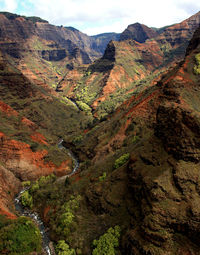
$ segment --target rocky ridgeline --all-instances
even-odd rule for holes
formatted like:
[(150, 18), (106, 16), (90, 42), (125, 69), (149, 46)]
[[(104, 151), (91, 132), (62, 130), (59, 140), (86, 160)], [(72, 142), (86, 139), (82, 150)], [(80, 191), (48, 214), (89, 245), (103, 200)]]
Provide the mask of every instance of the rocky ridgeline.
[(199, 254), (200, 220), (200, 181), (200, 148), (199, 144), (200, 134), (199, 96), (200, 92), (199, 85), (199, 76), (195, 75), (193, 70), (195, 62), (195, 56), (200, 50), (199, 37), (200, 39), (200, 29), (198, 29), (190, 43), (187, 52), (185, 60), (165, 76), (157, 86), (160, 90), (159, 97), (154, 101), (155, 109), (155, 124), (153, 124), (155, 136), (151, 137), (143, 143), (143, 147), (139, 148), (134, 151), (130, 162), (128, 171), (130, 187), (132, 191), (133, 199), (133, 204), (139, 211), (138, 223), (128, 231), (123, 243), (128, 254)]

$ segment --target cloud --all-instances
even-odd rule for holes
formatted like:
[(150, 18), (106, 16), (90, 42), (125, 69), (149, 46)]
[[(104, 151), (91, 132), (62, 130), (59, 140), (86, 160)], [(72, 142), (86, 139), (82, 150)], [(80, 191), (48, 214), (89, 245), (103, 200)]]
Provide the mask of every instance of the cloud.
[[(151, 26), (160, 27), (182, 21), (200, 10), (200, 1), (192, 0), (170, 0), (166, 1), (156, 0), (112, 0), (38, 0), (0, 0), (0, 8), (2, 2), (9, 11), (16, 10), (20, 14), (21, 13), (33, 16), (38, 16), (47, 20), (51, 23), (56, 25), (73, 26), (84, 32), (91, 34), (102, 32), (107, 32), (111, 31), (120, 32), (126, 28), (130, 24), (138, 22)], [(23, 11), (21, 10), (23, 5)], [(16, 8), (16, 3), (18, 8)]]
[(0, 3), (1, 4), (3, 4), (2, 10), (4, 11), (13, 12), (17, 9), (17, 6), (18, 4), (16, 0), (3, 0), (3, 1), (1, 0)]

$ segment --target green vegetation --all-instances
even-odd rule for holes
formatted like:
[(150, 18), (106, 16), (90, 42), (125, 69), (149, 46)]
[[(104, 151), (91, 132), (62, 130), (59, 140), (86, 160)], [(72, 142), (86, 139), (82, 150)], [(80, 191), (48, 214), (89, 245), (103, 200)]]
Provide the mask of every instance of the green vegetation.
[(200, 53), (196, 54), (195, 57), (196, 65), (194, 67), (194, 72), (197, 76), (198, 75), (200, 74)]
[(85, 75), (83, 75), (80, 81), (79, 81), (74, 89), (74, 93), (76, 101), (80, 101), (86, 103), (87, 105), (91, 105), (97, 97), (99, 94), (101, 90), (101, 88), (99, 85), (100, 80), (101, 82), (102, 74), (95, 75), (91, 82), (90, 81), (88, 85), (87, 82), (87, 80), (90, 76), (91, 75), (91, 71), (86, 71)]
[(123, 155), (115, 161), (114, 165), (114, 169), (118, 168), (127, 162), (130, 156), (130, 155), (131, 154), (127, 153)]
[(22, 186), (25, 187), (27, 187), (31, 185), (31, 182), (29, 181), (24, 181), (23, 183), (22, 181)]
[(67, 237), (69, 234), (71, 230), (74, 226), (73, 224), (75, 215), (74, 216), (74, 211), (78, 209), (80, 200), (81, 200), (81, 196), (71, 196), (69, 201), (68, 201), (62, 206), (58, 216), (57, 232), (62, 234), (63, 236)]
[(83, 141), (83, 136), (81, 135), (78, 136), (73, 139), (73, 144), (77, 144), (81, 143), (82, 139)]
[(64, 240), (60, 240), (57, 245), (56, 248), (57, 255), (76, 255), (76, 253), (74, 249), (70, 249), (69, 245), (67, 243), (66, 244)]
[(70, 159), (68, 155), (66, 150), (62, 150), (60, 149), (56, 146), (51, 146), (48, 151), (48, 154), (44, 157), (44, 161), (47, 162), (52, 162), (57, 166), (59, 167), (63, 161), (67, 160), (67, 159), (71, 160)]
[(120, 231), (121, 231), (119, 226), (115, 226), (114, 228), (109, 228), (107, 232), (98, 239), (100, 240), (94, 240), (93, 242), (93, 246), (95, 247), (92, 253), (92, 255), (114, 255), (116, 254), (115, 250), (119, 245)]
[(139, 137), (140, 136), (133, 136), (132, 141), (132, 143), (136, 143), (138, 141)]
[(99, 181), (101, 182), (101, 181), (105, 180), (107, 175), (106, 172), (103, 172), (103, 175), (99, 177)]
[(30, 192), (34, 192), (38, 190), (39, 190), (40, 187), (38, 181), (37, 181), (33, 184), (32, 185), (30, 189)]
[(35, 192), (41, 188), (46, 186), (49, 183), (51, 183), (55, 181), (56, 180), (56, 176), (54, 174), (50, 174), (52, 175), (44, 176), (40, 177), (39, 180), (35, 181), (31, 186), (30, 188), (30, 192), (31, 194)]
[(91, 112), (91, 108), (85, 103), (81, 101), (76, 101), (76, 103), (81, 110), (87, 113), (90, 113)]
[(90, 70), (88, 71), (83, 75), (86, 77), (91, 75), (91, 71)]
[(25, 255), (29, 254), (33, 252), (41, 252), (41, 235), (39, 230), (34, 224), (31, 220), (23, 216), (22, 216), (15, 220), (10, 220), (1, 215), (0, 216), (0, 254), (22, 255)]
[(45, 20), (40, 18), (41, 17), (36, 17), (34, 16), (28, 17), (15, 14), (7, 12), (0, 12), (0, 14), (1, 14), (5, 15), (8, 19), (13, 20), (19, 17), (22, 17), (26, 19), (27, 20), (29, 20), (33, 22), (33, 23), (40, 22), (47, 23), (49, 22)]
[(31, 208), (33, 207), (33, 199), (28, 190), (26, 190), (26, 192), (25, 190), (21, 196), (21, 202), (23, 206)]

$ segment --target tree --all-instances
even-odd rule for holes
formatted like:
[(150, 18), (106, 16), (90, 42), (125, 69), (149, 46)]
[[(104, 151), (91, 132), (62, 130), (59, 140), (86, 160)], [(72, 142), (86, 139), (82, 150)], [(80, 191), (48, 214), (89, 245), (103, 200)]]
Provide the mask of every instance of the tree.
[(115, 226), (114, 228), (109, 228), (107, 232), (104, 235), (100, 236), (99, 240), (94, 240), (93, 242), (93, 246), (95, 247), (92, 253), (92, 255), (115, 255), (115, 247), (116, 249), (119, 245), (119, 243), (120, 231), (121, 231), (119, 226)]
[(64, 240), (60, 240), (57, 245), (56, 247), (56, 251), (58, 255), (76, 255), (76, 254), (75, 250), (70, 248), (68, 244), (67, 243), (66, 244)]
[(21, 195), (21, 201), (23, 206), (31, 208), (33, 207), (33, 199), (31, 195), (30, 196), (28, 189), (27, 191), (23, 191), (25, 192)]
[(121, 157), (116, 160), (114, 165), (114, 169), (118, 168), (124, 164), (126, 163), (130, 156), (130, 154), (128, 153), (121, 156)]

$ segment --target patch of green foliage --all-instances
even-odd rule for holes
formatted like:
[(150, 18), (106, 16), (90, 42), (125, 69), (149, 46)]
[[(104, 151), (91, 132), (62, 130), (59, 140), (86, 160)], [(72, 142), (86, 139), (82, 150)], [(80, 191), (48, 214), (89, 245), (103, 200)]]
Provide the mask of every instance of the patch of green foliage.
[(78, 144), (82, 142), (83, 138), (83, 136), (81, 135), (78, 136), (73, 139), (73, 144)]
[(87, 80), (90, 75), (91, 75), (91, 71), (88, 70), (78, 83), (74, 89), (74, 93), (76, 101), (81, 101), (89, 105), (91, 105), (95, 100), (99, 94), (101, 90), (101, 86), (99, 86), (99, 83), (102, 77), (102, 74), (97, 74), (87, 85)]
[(198, 75), (200, 74), (200, 53), (196, 54), (195, 57), (196, 65), (194, 67), (194, 72), (197, 76)]
[(86, 77), (91, 75), (91, 71), (89, 70), (83, 75)]
[(33, 199), (31, 195), (27, 189), (26, 192), (25, 190), (21, 196), (21, 202), (23, 206), (31, 208), (33, 207)]
[(104, 171), (102, 176), (99, 176), (99, 180), (100, 182), (106, 179), (107, 173), (106, 175), (106, 171), (105, 173)]
[(119, 242), (120, 234), (121, 231), (119, 226), (115, 226), (114, 228), (109, 228), (107, 232), (98, 239), (100, 240), (94, 240), (93, 242), (93, 246), (95, 247), (92, 252), (92, 255), (114, 255), (116, 254), (115, 249), (116, 248), (119, 246)]
[(132, 141), (132, 143), (136, 143), (138, 141), (139, 137), (140, 136), (133, 136)]
[(0, 215), (0, 254), (24, 255), (27, 255), (33, 252), (41, 252), (41, 235), (39, 230), (31, 220), (23, 216), (22, 216), (15, 220), (11, 220), (4, 217), (4, 216)]
[(70, 248), (68, 244), (63, 240), (59, 240), (61, 241), (58, 241), (58, 243), (56, 247), (56, 251), (57, 255), (76, 255), (76, 254), (75, 250)]
[(127, 162), (130, 156), (130, 155), (131, 154), (127, 153), (123, 155), (115, 161), (114, 165), (114, 169), (118, 168)]
[(76, 101), (76, 103), (81, 110), (87, 113), (90, 113), (91, 112), (91, 108), (85, 103), (81, 101)]
[(30, 188), (30, 192), (31, 194), (35, 192), (41, 188), (45, 186), (49, 183), (51, 183), (55, 181), (56, 180), (56, 176), (53, 174), (46, 176), (42, 176), (38, 179), (40, 180), (35, 181), (31, 186)]
[(75, 217), (74, 212), (76, 210), (79, 208), (79, 203), (81, 199), (81, 196), (71, 196), (69, 201), (68, 201), (61, 207), (61, 211), (59, 212), (57, 228), (57, 232), (62, 234), (63, 236), (67, 237), (69, 234), (71, 230), (71, 227), (73, 227), (73, 222)]
[(31, 185), (31, 182), (29, 181), (24, 181), (23, 183), (22, 181), (22, 186), (25, 187), (27, 187)]
[(30, 192), (32, 192), (32, 193), (38, 190), (39, 190), (40, 187), (38, 181), (35, 182), (35, 183), (31, 185)]

